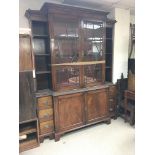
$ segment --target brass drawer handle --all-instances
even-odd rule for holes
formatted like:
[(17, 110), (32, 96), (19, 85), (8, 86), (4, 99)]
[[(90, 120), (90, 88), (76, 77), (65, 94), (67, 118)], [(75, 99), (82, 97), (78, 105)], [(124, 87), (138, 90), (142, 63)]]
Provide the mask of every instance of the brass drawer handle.
[(51, 127), (48, 125), (43, 126), (46, 128), (47, 128)]
[(113, 99), (109, 99), (110, 102), (113, 102), (115, 100)]
[(44, 116), (44, 118), (49, 117), (49, 114), (44, 114), (43, 118)]
[(113, 111), (112, 107), (111, 109), (110, 107), (109, 111)]
[(45, 101), (44, 104), (48, 106), (48, 101)]

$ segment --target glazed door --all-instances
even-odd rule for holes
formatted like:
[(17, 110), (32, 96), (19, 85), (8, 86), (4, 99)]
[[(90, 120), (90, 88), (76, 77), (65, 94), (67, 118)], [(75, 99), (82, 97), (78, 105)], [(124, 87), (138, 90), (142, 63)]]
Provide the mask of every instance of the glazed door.
[(102, 89), (88, 92), (86, 95), (86, 115), (87, 123), (89, 123), (102, 120), (103, 118), (108, 116), (108, 92), (107, 88)]
[(79, 93), (75, 94), (67, 95), (63, 96), (59, 96), (56, 100), (57, 100), (55, 104), (54, 103), (55, 109), (55, 120), (56, 132), (60, 132), (70, 130), (74, 128), (82, 126), (84, 123), (84, 95), (82, 93)]

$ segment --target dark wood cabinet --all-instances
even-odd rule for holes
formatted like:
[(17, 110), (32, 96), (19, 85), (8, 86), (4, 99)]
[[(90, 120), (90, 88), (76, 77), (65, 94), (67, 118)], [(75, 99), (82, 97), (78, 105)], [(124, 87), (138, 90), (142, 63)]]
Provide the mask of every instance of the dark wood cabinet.
[(100, 122), (106, 121), (108, 123), (110, 120), (109, 110), (108, 99), (108, 85), (105, 89), (104, 87), (96, 89), (88, 90), (79, 89), (77, 93), (68, 94), (64, 95), (62, 93), (58, 94), (60, 96), (53, 96), (54, 100), (55, 124), (55, 141), (59, 140), (61, 135), (67, 132), (86, 126)]
[(115, 22), (107, 19), (107, 12), (99, 10), (86, 9), (78, 7), (65, 5), (60, 5), (49, 3), (45, 3), (41, 9), (37, 11), (35, 10), (27, 10), (26, 15), (30, 21), (32, 32), (33, 43), (34, 45), (33, 50), (35, 57), (35, 68), (36, 76), (37, 90), (51, 89), (55, 91), (61, 91), (75, 89), (79, 89), (85, 87), (100, 85), (104, 84), (107, 81), (112, 81), (112, 46), (113, 42), (112, 38), (113, 34), (113, 26)]
[(112, 62), (113, 26), (116, 21), (110, 20), (107, 17), (107, 12), (74, 6), (64, 5), (49, 3), (45, 3), (40, 10), (27, 10), (25, 15), (29, 19), (32, 32), (33, 51), (34, 59), (36, 88), (37, 106), (37, 114), (39, 121), (39, 125), (40, 131), (39, 136), (41, 141), (46, 136), (55, 135), (55, 140), (59, 140), (60, 136), (61, 135), (67, 132), (93, 124), (104, 121), (110, 124), (110, 115), (109, 111), (110, 107), (109, 96), (110, 86), (106, 83), (112, 81)]
[[(36, 113), (36, 103), (34, 89), (34, 83), (32, 74), (32, 70), (29, 70), (31, 66), (32, 68), (31, 64), (29, 67), (28, 62), (31, 62), (31, 57), (29, 57), (31, 55), (30, 48), (26, 49), (28, 50), (22, 51), (24, 52), (20, 55), (23, 59), (20, 59), (20, 61), (22, 65), (20, 66), (19, 79), (19, 152), (22, 152), (36, 147), (39, 146), (39, 138), (38, 133), (39, 135), (38, 128), (38, 121)], [(20, 47), (22, 47), (24, 46), (23, 41), (23, 37), (22, 39), (20, 38), (22, 41), (20, 41)], [(30, 46), (29, 44), (27, 45), (27, 41), (29, 42), (30, 40), (26, 38), (26, 41), (25, 46)], [(26, 59), (25, 61), (22, 60), (24, 59)], [(22, 61), (24, 62), (22, 64), (21, 60)], [(25, 53), (26, 51), (27, 53), (27, 54)], [(21, 48), (20, 51), (21, 53)], [(28, 58), (30, 59), (29, 61)]]

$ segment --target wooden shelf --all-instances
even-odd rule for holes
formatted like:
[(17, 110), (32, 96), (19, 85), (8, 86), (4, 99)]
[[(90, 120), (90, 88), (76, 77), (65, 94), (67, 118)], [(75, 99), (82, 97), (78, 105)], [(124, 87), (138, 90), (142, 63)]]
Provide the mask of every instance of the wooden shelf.
[(105, 63), (104, 59), (103, 61), (93, 61), (79, 62), (66, 63), (56, 64), (52, 64), (52, 66), (74, 66), (87, 65), (91, 65), (95, 64), (93, 65), (97, 64), (101, 64)]
[(38, 135), (37, 121), (36, 119), (34, 120), (29, 120), (25, 122), (20, 123), (19, 126), (19, 151), (21, 152), (25, 151), (29, 149), (35, 148), (35, 147), (39, 146)]
[(26, 128), (22, 130), (24, 131), (21, 131), (19, 135), (22, 136), (23, 135), (32, 133), (37, 132), (36, 128), (32, 128), (34, 127), (30, 128)]
[(35, 34), (34, 33), (33, 38), (48, 38), (50, 36), (46, 35), (39, 35)]
[(39, 54), (35, 54), (35, 56), (50, 56), (50, 54), (42, 53), (37, 53)]
[(33, 138), (35, 139), (28, 140), (23, 142), (20, 142), (19, 146), (19, 150), (20, 152), (30, 149), (34, 148), (38, 146), (39, 146), (39, 144), (37, 140), (38, 139)]
[(59, 40), (63, 39), (67, 40), (74, 39), (72, 40), (79, 39), (79, 37), (77, 36), (56, 36), (53, 38), (57, 39), (61, 39)]
[(51, 73), (51, 71), (36, 71), (36, 74), (47, 74)]

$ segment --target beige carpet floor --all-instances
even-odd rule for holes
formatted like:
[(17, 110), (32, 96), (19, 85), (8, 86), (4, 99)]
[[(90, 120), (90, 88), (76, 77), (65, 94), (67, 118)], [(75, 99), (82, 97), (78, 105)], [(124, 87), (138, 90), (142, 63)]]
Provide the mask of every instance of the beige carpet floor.
[(103, 123), (92, 126), (69, 133), (61, 137), (60, 141), (56, 142), (54, 140), (50, 140), (46, 139), (44, 142), (40, 144), (40, 147), (35, 148), (31, 150), (23, 152), (19, 155), (134, 155), (135, 145), (135, 129), (134, 127), (129, 125), (129, 123), (124, 123), (124, 121), (121, 117), (116, 120), (112, 120), (110, 125), (105, 124)]

